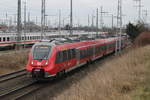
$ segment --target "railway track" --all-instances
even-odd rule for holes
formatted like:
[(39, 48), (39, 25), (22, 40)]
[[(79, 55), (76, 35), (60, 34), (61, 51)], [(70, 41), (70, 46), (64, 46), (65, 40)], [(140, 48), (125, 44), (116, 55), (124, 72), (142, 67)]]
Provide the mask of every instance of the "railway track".
[(27, 83), (23, 85), (17, 86), (9, 90), (7, 90), (1, 91), (0, 98), (2, 98), (4, 100), (19, 100), (19, 98), (21, 98), (26, 95), (29, 95), (27, 94), (34, 92), (32, 91), (36, 91), (42, 87), (42, 85), (37, 86), (39, 85), (35, 83), (37, 82), (33, 81), (29, 81), (31, 82), (27, 82)]
[(19, 77), (24, 76), (27, 74), (26, 70), (24, 69), (22, 70), (21, 70), (11, 73), (3, 75), (0, 76), (0, 83), (2, 83), (7, 81), (12, 80)]
[(18, 100), (18, 98), (20, 98), (25, 95), (26, 95), (31, 92), (34, 91), (38, 90), (39, 88), (40, 87), (36, 85), (36, 81), (34, 81), (30, 78), (26, 77), (27, 73), (25, 69), (21, 70), (19, 70), (19, 71), (4, 75), (0, 76), (0, 98), (2, 98), (4, 100)]

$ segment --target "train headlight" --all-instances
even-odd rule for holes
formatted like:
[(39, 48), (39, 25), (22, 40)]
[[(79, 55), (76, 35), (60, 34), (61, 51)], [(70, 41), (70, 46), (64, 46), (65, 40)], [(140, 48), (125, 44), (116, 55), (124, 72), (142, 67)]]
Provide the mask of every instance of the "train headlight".
[(48, 65), (49, 63), (48, 59), (45, 63), (45, 65)]
[(34, 61), (31, 61), (31, 65), (34, 65)]
[(49, 64), (48, 59), (45, 63), (45, 65), (48, 65)]

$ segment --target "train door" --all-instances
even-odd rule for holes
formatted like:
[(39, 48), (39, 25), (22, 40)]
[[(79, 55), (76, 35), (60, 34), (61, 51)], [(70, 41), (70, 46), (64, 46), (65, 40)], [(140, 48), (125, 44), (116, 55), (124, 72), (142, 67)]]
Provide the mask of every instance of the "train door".
[(80, 63), (80, 49), (76, 49), (76, 53), (77, 65)]

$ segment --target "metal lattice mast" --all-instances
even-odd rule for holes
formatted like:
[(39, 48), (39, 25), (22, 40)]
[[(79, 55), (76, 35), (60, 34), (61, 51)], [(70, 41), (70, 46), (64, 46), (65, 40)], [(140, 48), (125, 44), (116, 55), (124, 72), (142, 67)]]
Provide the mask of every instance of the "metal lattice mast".
[(99, 11), (97, 7), (96, 21), (96, 34), (98, 37), (99, 26), (98, 28), (99, 25), (98, 20), (99, 20), (98, 16), (99, 18)]
[(142, 0), (134, 0), (134, 1), (138, 2), (137, 8), (138, 6), (138, 20), (141, 21), (141, 16), (143, 4), (142, 6)]
[(117, 30), (118, 28), (117, 32), (117, 36), (119, 32), (119, 44), (116, 40), (116, 54), (117, 52), (118, 48), (120, 52), (121, 48), (121, 41), (122, 27), (122, 0), (118, 0), (118, 4), (117, 17)]
[(143, 10), (144, 14), (144, 21), (146, 25), (147, 23), (148, 10)]
[(139, 20), (141, 20), (141, 9), (142, 5), (141, 4), (141, 0), (139, 0), (139, 7), (138, 5), (139, 9)]
[(30, 12), (28, 12), (28, 23), (30, 23)]
[(108, 13), (109, 12), (105, 12), (104, 13), (103, 8), (101, 5), (100, 17), (100, 25), (102, 30), (103, 30), (103, 26), (104, 22), (103, 18), (103, 14)]
[(101, 13), (100, 22), (101, 28), (103, 31), (103, 7), (101, 5), (101, 10), (100, 15)]

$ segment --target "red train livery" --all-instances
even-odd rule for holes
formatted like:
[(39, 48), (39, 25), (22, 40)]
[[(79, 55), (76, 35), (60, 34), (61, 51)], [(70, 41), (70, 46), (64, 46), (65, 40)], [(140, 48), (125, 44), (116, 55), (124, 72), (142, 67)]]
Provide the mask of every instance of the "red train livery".
[[(38, 79), (54, 76), (60, 75), (83, 65), (99, 58), (103, 56), (111, 53), (115, 51), (116, 45), (116, 41), (120, 41), (118, 37), (110, 37), (112, 38), (94, 39), (89, 39), (81, 41), (79, 39), (77, 40), (66, 39), (60, 40), (62, 39), (57, 40), (45, 41), (37, 43), (33, 46), (31, 51), (29, 54), (29, 58), (28, 63), (26, 67), (26, 70), (31, 74), (33, 78)], [(123, 37), (121, 38), (122, 42), (122, 47), (120, 48), (124, 48), (126, 45), (126, 37)]]

